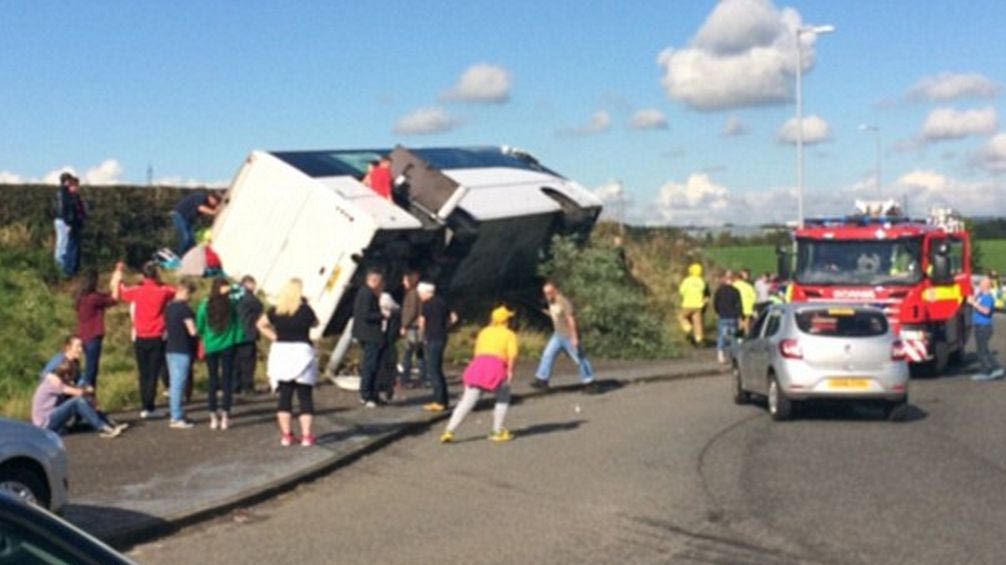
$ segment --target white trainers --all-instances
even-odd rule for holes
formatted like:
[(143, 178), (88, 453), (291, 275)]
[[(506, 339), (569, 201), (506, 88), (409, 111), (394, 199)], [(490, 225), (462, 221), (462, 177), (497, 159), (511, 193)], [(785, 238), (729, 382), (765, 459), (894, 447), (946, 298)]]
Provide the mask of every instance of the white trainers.
[(997, 368), (990, 373), (990, 377), (993, 379), (998, 379), (1003, 377), (1006, 376), (1006, 371), (1002, 368)]
[(140, 418), (144, 420), (148, 420), (159, 419), (161, 416), (156, 409), (151, 411), (143, 410), (140, 413)]
[(220, 424), (216, 413), (210, 413), (210, 421), (209, 426), (212, 431), (218, 429)]
[(181, 419), (183, 420), (172, 420), (169, 424), (170, 429), (190, 429), (194, 427), (193, 423), (187, 420)]
[(100, 437), (104, 439), (110, 439), (118, 437), (122, 433), (122, 429), (117, 427), (107, 426), (100, 431)]

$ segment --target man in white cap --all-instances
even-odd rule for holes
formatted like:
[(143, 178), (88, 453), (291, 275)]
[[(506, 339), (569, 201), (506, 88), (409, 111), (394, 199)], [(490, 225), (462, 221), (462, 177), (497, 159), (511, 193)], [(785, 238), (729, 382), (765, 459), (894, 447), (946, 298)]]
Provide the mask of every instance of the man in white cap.
[(417, 289), (422, 304), (419, 322), (419, 328), (423, 338), (426, 368), (426, 374), (431, 383), (433, 390), (433, 401), (423, 406), (424, 411), (441, 412), (448, 408), (448, 394), (446, 381), (443, 372), (443, 357), (448, 335), (448, 327), (457, 321), (457, 315), (450, 311), (445, 300), (436, 294), (436, 286), (429, 282), (420, 282)]

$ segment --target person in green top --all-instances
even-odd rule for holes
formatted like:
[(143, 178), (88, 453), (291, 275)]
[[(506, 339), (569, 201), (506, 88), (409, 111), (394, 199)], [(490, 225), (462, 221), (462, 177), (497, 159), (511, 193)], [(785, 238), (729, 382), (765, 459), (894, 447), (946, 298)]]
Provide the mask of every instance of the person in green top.
[[(196, 327), (203, 344), (209, 376), (208, 391), (208, 407), (210, 415), (210, 428), (225, 430), (229, 428), (229, 419), (232, 402), (235, 351), (234, 347), (240, 337), (241, 332), (235, 307), (230, 297), (230, 286), (226, 279), (218, 277), (212, 281), (209, 296), (200, 302), (196, 314)], [(222, 389), (222, 404), (218, 413), (217, 391)]]

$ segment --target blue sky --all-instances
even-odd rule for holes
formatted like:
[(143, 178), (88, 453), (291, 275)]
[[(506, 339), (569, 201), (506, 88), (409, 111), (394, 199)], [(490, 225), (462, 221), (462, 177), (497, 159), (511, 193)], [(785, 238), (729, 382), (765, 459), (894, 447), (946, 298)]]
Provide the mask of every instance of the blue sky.
[[(745, 223), (792, 218), (795, 177), (795, 146), (780, 139), (780, 129), (793, 114), (794, 24), (834, 24), (838, 32), (806, 40), (805, 102), (806, 138), (824, 138), (807, 146), (806, 183), (810, 212), (845, 212), (852, 198), (876, 195), (874, 134), (856, 129), (862, 123), (878, 126), (883, 149), (882, 194), (910, 198), (911, 208), (948, 203), (967, 213), (1006, 213), (1006, 135), (1000, 134), (1001, 87), (1006, 81), (1006, 45), (1001, 36), (1006, 4), (1000, 1), (942, 2), (863, 2), (747, 0), (609, 3), (507, 1), (503, 2), (172, 2), (6, 2), (0, 73), (8, 83), (0, 92), (0, 182), (48, 179), (61, 167), (71, 167), (93, 183), (144, 182), (149, 162), (157, 179), (179, 183), (228, 181), (250, 149), (338, 148), (403, 145), (510, 144), (528, 149), (552, 167), (609, 197), (613, 178), (622, 181), (632, 221), (652, 223)], [(734, 135), (723, 134), (728, 120), (735, 126)]]

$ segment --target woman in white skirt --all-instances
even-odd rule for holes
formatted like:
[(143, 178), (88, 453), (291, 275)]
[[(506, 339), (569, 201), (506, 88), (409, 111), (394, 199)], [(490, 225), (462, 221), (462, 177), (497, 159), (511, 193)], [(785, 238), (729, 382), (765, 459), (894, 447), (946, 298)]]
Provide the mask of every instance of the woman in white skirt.
[(296, 440), (291, 431), (292, 409), (292, 396), (296, 393), (300, 412), (299, 417), (301, 436), (300, 442), (302, 446), (313, 446), (316, 438), (312, 433), (312, 424), (314, 411), (312, 393), (319, 372), (314, 348), (310, 338), (310, 329), (318, 324), (317, 317), (302, 295), (302, 281), (294, 277), (283, 286), (275, 303), (258, 321), (257, 326), (261, 334), (273, 342), (270, 349), (267, 366), (269, 381), (273, 391), (278, 392), (277, 422), (281, 433), (281, 446), (291, 446)]

